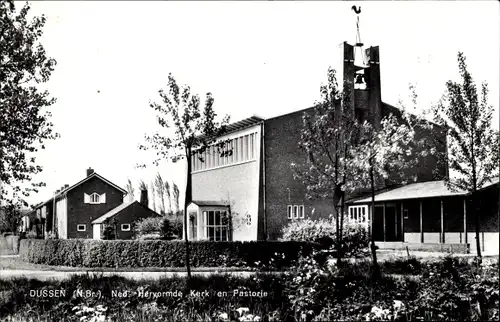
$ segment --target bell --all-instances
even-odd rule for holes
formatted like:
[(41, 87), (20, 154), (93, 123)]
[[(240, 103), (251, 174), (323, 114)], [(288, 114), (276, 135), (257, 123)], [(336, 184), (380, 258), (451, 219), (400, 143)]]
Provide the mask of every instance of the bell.
[(356, 84), (364, 84), (363, 75), (358, 75), (360, 74), (356, 75), (355, 85)]

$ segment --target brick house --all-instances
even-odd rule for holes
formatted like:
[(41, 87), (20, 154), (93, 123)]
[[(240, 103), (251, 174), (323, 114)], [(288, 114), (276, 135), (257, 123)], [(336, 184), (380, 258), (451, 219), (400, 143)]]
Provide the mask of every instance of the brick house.
[[(203, 155), (196, 155), (191, 158), (192, 167), (193, 201), (188, 207), (189, 220), (188, 237), (194, 240), (204, 239), (215, 240), (246, 240), (279, 239), (282, 228), (295, 219), (327, 217), (335, 211), (330, 200), (306, 200), (306, 188), (301, 182), (294, 180), (290, 166), (292, 162), (303, 163), (307, 160), (306, 155), (299, 148), (298, 143), (300, 139), (303, 115), (313, 110), (312, 106), (306, 109), (267, 119), (256, 116), (231, 124), (224, 135), (217, 139), (229, 142), (222, 150), (215, 145), (208, 148)], [(397, 115), (401, 113), (396, 107), (381, 101), (379, 47), (371, 47), (365, 50), (367, 59), (366, 64), (361, 65), (354, 62), (354, 47), (345, 42), (340, 45), (343, 56), (340, 84), (350, 85), (351, 107), (359, 120), (368, 120), (377, 126), (382, 118), (390, 113)], [(424, 182), (445, 176), (446, 167), (439, 164), (430, 154), (420, 165), (404, 174), (414, 182)], [(431, 134), (420, 129), (416, 136), (437, 135), (444, 144), (435, 147), (439, 151), (446, 151), (446, 138), (444, 132), (437, 127)], [(379, 183), (377, 188), (381, 189), (399, 183), (390, 181)], [(363, 86), (355, 86), (361, 77)], [(228, 212), (231, 214), (231, 221), (226, 220)]]
[(52, 232), (55, 224), (57, 238), (66, 239), (82, 238), (87, 239), (101, 239), (103, 227), (107, 220), (116, 224), (116, 238), (127, 239), (133, 237), (133, 223), (140, 219), (152, 216), (159, 216), (156, 212), (136, 202), (128, 203), (123, 202), (126, 191), (98, 174), (93, 169), (88, 168), (84, 179), (71, 186), (66, 184), (54, 193), (54, 197), (34, 207), (34, 211), (45, 227), (44, 232)]

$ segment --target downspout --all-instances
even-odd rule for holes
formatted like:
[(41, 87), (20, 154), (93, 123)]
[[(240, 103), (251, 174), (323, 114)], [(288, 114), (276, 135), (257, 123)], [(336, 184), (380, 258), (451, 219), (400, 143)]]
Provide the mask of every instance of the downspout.
[(267, 224), (266, 203), (266, 162), (265, 151), (266, 153), (265, 146), (265, 121), (263, 121), (262, 124), (261, 128), (261, 132), (262, 144), (261, 153), (263, 172), (263, 206), (264, 228), (264, 240), (268, 240), (267, 231)]

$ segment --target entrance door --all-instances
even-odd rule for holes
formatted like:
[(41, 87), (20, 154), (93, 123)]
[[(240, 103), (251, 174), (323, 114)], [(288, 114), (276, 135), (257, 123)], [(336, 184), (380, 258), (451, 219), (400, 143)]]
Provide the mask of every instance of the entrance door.
[(383, 208), (382, 206), (378, 206), (376, 205), (375, 207), (373, 219), (373, 237), (375, 241), (384, 241), (384, 227), (383, 212)]
[(395, 205), (386, 205), (385, 222), (386, 241), (397, 241), (397, 220), (396, 216), (397, 214)]

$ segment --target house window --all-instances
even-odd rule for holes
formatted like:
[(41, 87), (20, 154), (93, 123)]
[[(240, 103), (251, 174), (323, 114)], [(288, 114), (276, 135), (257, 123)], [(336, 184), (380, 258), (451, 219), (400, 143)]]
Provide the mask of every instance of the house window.
[(350, 222), (363, 223), (367, 223), (369, 220), (368, 210), (368, 206), (350, 206), (348, 210), (348, 214), (349, 214), (348, 218)]
[(224, 217), (227, 215), (226, 211), (204, 211), (203, 214), (205, 218), (205, 225), (206, 237), (211, 241), (228, 241), (228, 224), (224, 221), (226, 221)]
[(99, 204), (106, 203), (106, 194), (104, 193), (100, 195), (99, 194), (94, 192), (95, 193), (89, 194), (84, 194), (84, 203), (95, 204)]
[(96, 204), (99, 203), (99, 198), (100, 196), (96, 193), (94, 193), (90, 195), (90, 202), (91, 204), (94, 203)]
[(86, 231), (86, 225), (84, 224), (78, 224), (77, 227), (77, 231)]
[(408, 209), (404, 209), (403, 212), (403, 218), (405, 219), (409, 219), (409, 214)]
[(131, 229), (131, 228), (130, 224), (121, 224), (121, 230), (124, 231), (130, 231)]
[(195, 212), (190, 212), (189, 215), (190, 229), (190, 234), (191, 234), (190, 238), (195, 239), (197, 238), (197, 213)]
[(289, 220), (294, 219), (303, 219), (305, 218), (304, 211), (304, 205), (288, 205), (287, 208), (287, 217)]

